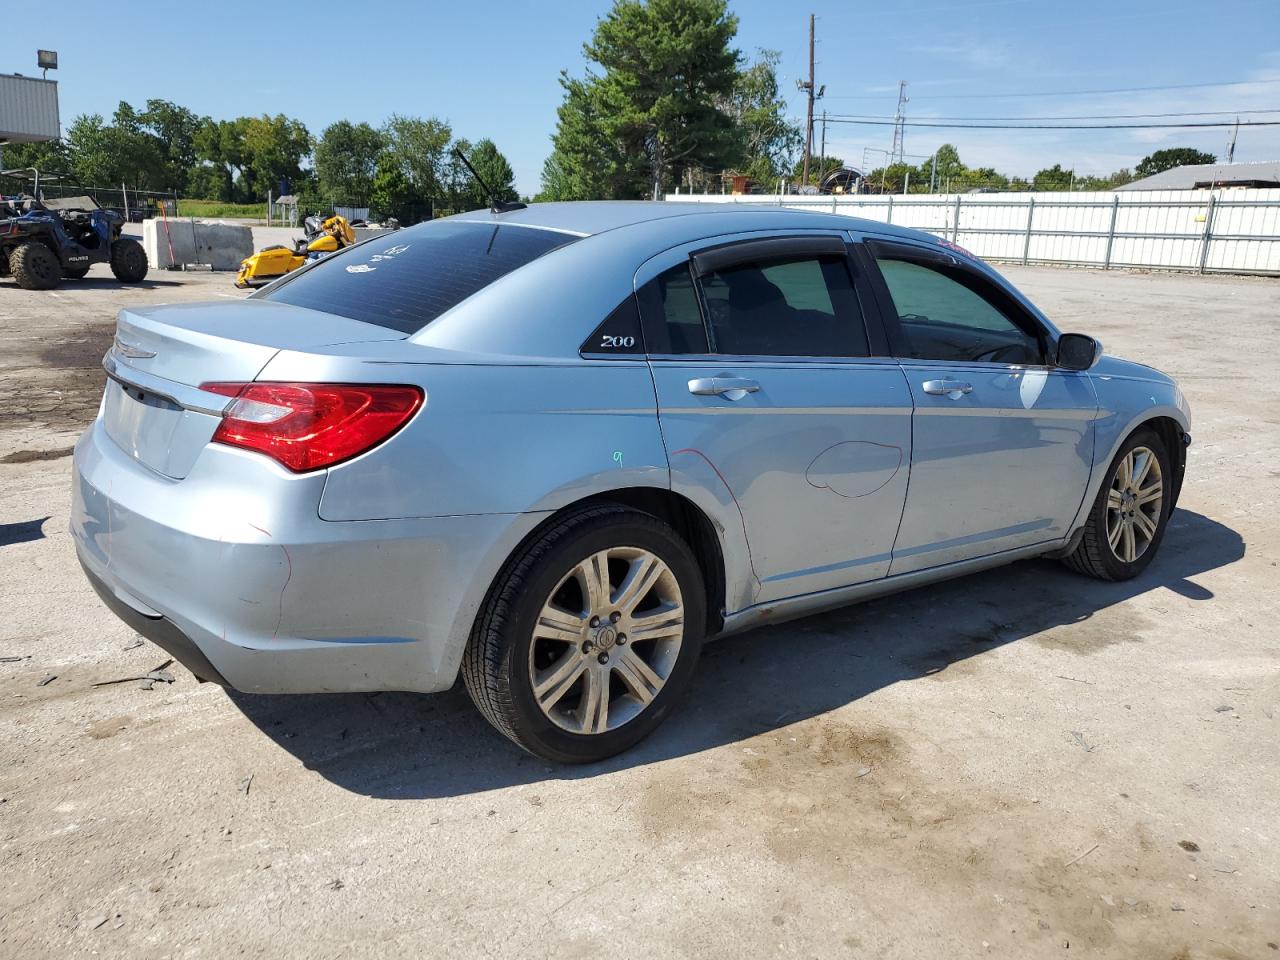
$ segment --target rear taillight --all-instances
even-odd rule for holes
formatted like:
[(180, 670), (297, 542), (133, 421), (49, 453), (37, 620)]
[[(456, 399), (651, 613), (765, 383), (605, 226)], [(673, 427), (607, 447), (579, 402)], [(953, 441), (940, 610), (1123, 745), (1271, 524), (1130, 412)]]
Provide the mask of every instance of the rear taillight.
[(278, 382), (222, 382), (201, 384), (202, 390), (235, 398), (225, 409), (212, 441), (267, 454), (293, 472), (304, 472), (330, 466), (361, 454), (388, 439), (409, 420), (423, 403), (424, 392), (416, 386)]

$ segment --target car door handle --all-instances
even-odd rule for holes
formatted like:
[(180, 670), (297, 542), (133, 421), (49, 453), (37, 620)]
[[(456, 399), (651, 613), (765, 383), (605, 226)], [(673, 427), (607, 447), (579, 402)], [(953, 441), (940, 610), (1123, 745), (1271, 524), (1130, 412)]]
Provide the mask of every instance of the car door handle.
[(922, 386), (925, 393), (931, 395), (947, 396), (953, 399), (957, 399), (962, 395), (970, 393), (973, 389), (972, 384), (945, 378), (925, 381)]
[(755, 380), (743, 378), (719, 377), (715, 378), (701, 378), (693, 379), (688, 382), (688, 388), (691, 394), (702, 396), (722, 396), (730, 400), (737, 400), (749, 393), (754, 393), (760, 391), (760, 384)]

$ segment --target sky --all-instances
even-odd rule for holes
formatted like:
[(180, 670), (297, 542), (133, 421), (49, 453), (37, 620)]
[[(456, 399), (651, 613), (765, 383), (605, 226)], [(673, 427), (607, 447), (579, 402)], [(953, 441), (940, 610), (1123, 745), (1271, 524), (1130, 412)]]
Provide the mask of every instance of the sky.
[[(36, 75), (35, 48), (58, 50), (62, 125), (81, 113), (111, 114), (120, 99), (140, 106), (149, 98), (167, 99), (216, 118), (279, 112), (302, 120), (315, 135), (340, 118), (379, 124), (393, 113), (444, 118), (461, 138), (492, 138), (513, 165), (520, 193), (535, 194), (561, 99), (560, 70), (580, 75), (586, 67), (581, 48), (611, 0), (539, 3), (490, 0), (486, 4), (382, 1), (374, 6), (316, 0), (261, 18), (225, 5), (131, 1), (126, 7), (79, 0), (57, 18), (39, 18), (0, 54), (0, 70)], [(897, 4), (813, 1), (805, 5), (765, 0), (730, 0), (740, 22), (736, 45), (748, 59), (763, 47), (781, 51), (780, 77), (793, 117), (803, 120), (804, 102), (794, 85), (807, 71), (808, 13), (817, 14), (817, 81), (827, 87), (818, 112), (892, 118), (900, 79), (908, 82), (907, 120), (1148, 114), (1202, 111), (1275, 110), (1243, 119), (1280, 120), (1280, 0), (1130, 0), (1077, 0), (1069, 4), (1027, 0), (901, 0)], [(955, 143), (964, 162), (1026, 177), (1055, 162), (1090, 175), (1130, 166), (1157, 148), (1187, 145), (1225, 157), (1226, 130), (960, 130), (907, 128), (906, 154), (927, 158), (941, 142)], [(828, 125), (827, 151), (856, 166), (878, 166), (893, 137), (891, 126)], [(1280, 159), (1279, 127), (1240, 128), (1236, 161)], [(1179, 122), (1173, 119), (1102, 121), (1106, 123)]]

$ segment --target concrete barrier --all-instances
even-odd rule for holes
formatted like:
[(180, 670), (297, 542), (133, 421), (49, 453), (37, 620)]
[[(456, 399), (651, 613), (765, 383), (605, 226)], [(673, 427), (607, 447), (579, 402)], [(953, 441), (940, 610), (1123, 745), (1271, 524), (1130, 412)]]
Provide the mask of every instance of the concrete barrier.
[[(217, 270), (237, 270), (242, 260), (254, 253), (254, 242), (251, 227), (212, 221), (168, 220), (168, 234), (162, 220), (151, 219), (143, 222), (143, 246), (152, 267), (162, 269), (174, 264), (206, 264)], [(169, 252), (172, 243), (172, 258)]]

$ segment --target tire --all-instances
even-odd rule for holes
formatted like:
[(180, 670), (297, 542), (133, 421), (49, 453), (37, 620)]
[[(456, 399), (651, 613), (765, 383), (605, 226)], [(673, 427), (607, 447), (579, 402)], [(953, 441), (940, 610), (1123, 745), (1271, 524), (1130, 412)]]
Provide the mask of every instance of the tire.
[[(560, 518), (520, 550), (501, 571), (479, 613), (462, 662), (463, 680), (474, 703), (493, 726), (526, 751), (554, 762), (585, 763), (605, 759), (633, 746), (663, 723), (689, 685), (699, 655), (706, 622), (703, 577), (690, 548), (668, 524), (651, 515), (615, 505), (599, 505)], [(588, 599), (588, 578), (602, 554), (609, 574), (609, 595), (593, 605)], [(627, 576), (643, 584), (628, 598)]]
[[(1114, 458), (1089, 514), (1080, 543), (1063, 561), (1071, 570), (1102, 580), (1115, 581), (1130, 579), (1140, 574), (1152, 561), (1163, 539), (1170, 511), (1173, 477), (1168, 449), (1160, 436), (1151, 428), (1141, 428), (1129, 437)], [(1135, 467), (1142, 476), (1126, 482), (1125, 470)], [(1159, 484), (1159, 501), (1148, 499), (1157, 479)], [(1147, 463), (1143, 450), (1152, 454), (1152, 461)], [(1150, 478), (1154, 469), (1159, 469), (1156, 480)], [(1142, 496), (1134, 498), (1134, 489), (1141, 491)]]
[(123, 238), (115, 241), (112, 245), (110, 255), (111, 270), (117, 279), (126, 283), (136, 283), (142, 281), (147, 274), (149, 267), (145, 252), (140, 244), (135, 240)]
[(26, 290), (47, 290), (56, 287), (62, 279), (63, 273), (61, 264), (57, 256), (44, 243), (29, 241), (16, 247), (9, 256), (9, 269), (18, 285)]
[(86, 267), (68, 268), (64, 268), (63, 273), (64, 277), (70, 279), (82, 279), (88, 274), (90, 267)]

